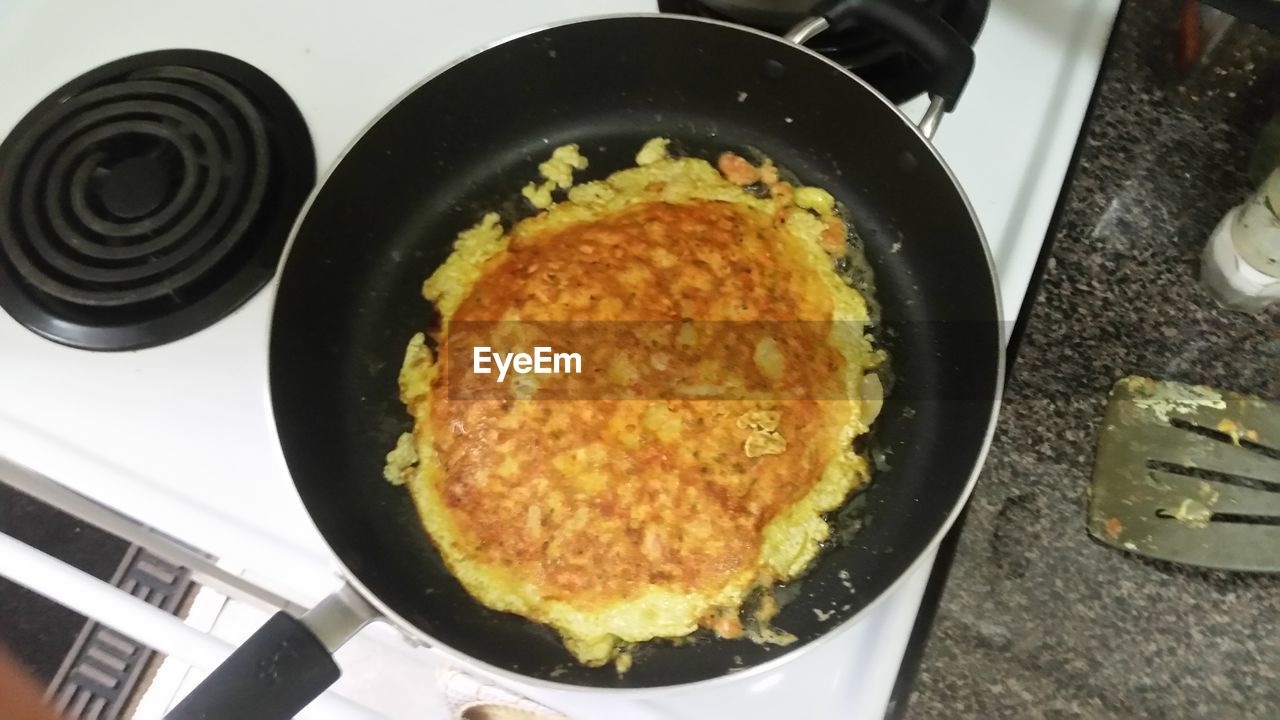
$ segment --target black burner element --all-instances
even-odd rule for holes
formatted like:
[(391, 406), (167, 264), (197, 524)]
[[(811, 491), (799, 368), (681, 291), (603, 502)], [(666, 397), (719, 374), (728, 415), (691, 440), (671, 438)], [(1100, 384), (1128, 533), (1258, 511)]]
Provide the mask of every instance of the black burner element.
[(272, 277), (289, 229), (315, 180), (315, 159), (306, 125), (289, 96), (265, 74), (234, 58), (206, 51), (174, 50), (135, 55), (93, 70), (57, 90), (22, 119), (0, 149), (0, 306), (33, 331), (64, 344), (95, 350), (137, 349), (174, 340), (213, 324), (250, 297)]
[[(853, 27), (839, 32), (826, 31), (808, 42), (807, 46), (819, 52), (858, 75), (895, 103), (903, 103), (922, 93), (931, 75), (930, 71), (913, 58), (907, 55), (891, 40), (872, 28)], [(990, 5), (990, 0), (902, 0), (917, 3), (929, 9), (955, 28), (971, 45), (979, 33)], [(777, 23), (760, 24), (729, 16), (713, 9), (699, 0), (658, 0), (659, 9), (663, 12), (709, 17), (744, 24), (753, 24), (763, 30), (782, 32)], [(795, 20), (804, 19), (798, 15)]]

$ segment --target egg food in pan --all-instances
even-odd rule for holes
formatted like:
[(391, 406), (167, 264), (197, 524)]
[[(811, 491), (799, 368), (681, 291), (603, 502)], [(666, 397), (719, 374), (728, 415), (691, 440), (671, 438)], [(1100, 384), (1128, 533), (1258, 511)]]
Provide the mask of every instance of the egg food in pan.
[[(574, 185), (572, 174), (588, 165), (575, 146), (560, 147), (522, 194), (539, 212), (504, 229), (495, 213), (460, 234), (450, 257), (426, 280), (422, 291), (440, 315), (432, 352), (423, 333), (411, 339), (400, 376), (400, 395), (415, 423), (387, 457), (386, 478), (408, 487), (423, 524), (452, 573), (482, 604), (552, 626), (580, 662), (629, 664), (628, 645), (658, 638), (681, 638), (704, 626), (724, 638), (751, 632), (760, 640), (786, 642), (786, 634), (740, 616), (745, 602), (758, 591), (803, 574), (830, 531), (823, 514), (838, 507), (868, 477), (868, 463), (852, 446), (880, 409), (875, 369), (884, 359), (866, 334), (867, 302), (835, 272), (834, 261), (846, 252), (846, 226), (827, 191), (784, 183), (768, 161), (757, 166), (729, 153), (717, 162), (669, 155), (666, 140), (653, 139), (638, 152), (636, 165), (598, 181)], [(540, 342), (580, 358), (576, 373), (481, 374), (476, 347), (527, 348)]]

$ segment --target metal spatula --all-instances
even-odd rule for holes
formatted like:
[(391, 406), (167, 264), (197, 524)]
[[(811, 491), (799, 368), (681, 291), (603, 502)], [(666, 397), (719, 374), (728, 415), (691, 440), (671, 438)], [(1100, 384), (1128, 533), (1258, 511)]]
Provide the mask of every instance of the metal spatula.
[(1088, 526), (1092, 536), (1107, 544), (1153, 558), (1224, 570), (1280, 572), (1280, 405), (1229, 392), (1171, 382), (1159, 382), (1139, 377), (1127, 377), (1114, 384), (1101, 434), (1090, 492)]

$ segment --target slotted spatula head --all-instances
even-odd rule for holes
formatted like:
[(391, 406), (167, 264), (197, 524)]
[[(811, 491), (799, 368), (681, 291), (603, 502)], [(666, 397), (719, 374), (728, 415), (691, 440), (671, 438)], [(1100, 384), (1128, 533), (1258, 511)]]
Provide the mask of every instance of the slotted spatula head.
[(1101, 433), (1090, 492), (1088, 526), (1090, 534), (1104, 543), (1152, 558), (1212, 568), (1241, 571), (1280, 572), (1280, 405), (1244, 395), (1177, 383), (1128, 376), (1113, 385)]

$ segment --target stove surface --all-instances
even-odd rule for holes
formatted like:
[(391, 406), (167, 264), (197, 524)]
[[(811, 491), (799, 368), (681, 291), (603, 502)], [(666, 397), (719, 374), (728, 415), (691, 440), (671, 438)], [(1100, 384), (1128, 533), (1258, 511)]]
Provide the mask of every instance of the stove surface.
[[(267, 397), (266, 348), (271, 292), (260, 292), (218, 322), (181, 340), (136, 352), (94, 353), (51, 342), (0, 313), (0, 455), (221, 559), (256, 582), (296, 602), (311, 604), (337, 584), (333, 561), (293, 491), (277, 442)], [(461, 54), (523, 29), (592, 13), (654, 11), (657, 2), (568, 0), (506, 4), (397, 1), (318, 6), (301, 0), (204, 4), (135, 0), (101, 3), (60, 0), (17, 0), (0, 6), (0, 136), (8, 135), (24, 115), (53, 91), (94, 67), (137, 53), (174, 48), (204, 49), (236, 57), (265, 72), (289, 94), (305, 119), (322, 172), (369, 121), (405, 91)], [(987, 235), (1001, 285), (1005, 318), (1011, 324), (1023, 301), (1079, 132), (1118, 0), (994, 0), (976, 48), (978, 66), (958, 110), (943, 120), (937, 146), (965, 188)], [(880, 717), (885, 707), (932, 560), (930, 555), (870, 612), (793, 663), (705, 688), (682, 688), (620, 701), (597, 693), (518, 689), (543, 703), (588, 717), (668, 717), (701, 717), (710, 712), (762, 718), (792, 712), (808, 718)], [(435, 717), (425, 694), (404, 690), (405, 677), (428, 677), (442, 656), (425, 650), (376, 652), (375, 643), (398, 645), (393, 633), (374, 629), (338, 654), (349, 674), (339, 689), (392, 717)], [(916, 99), (903, 110), (918, 119), (925, 103)]]

